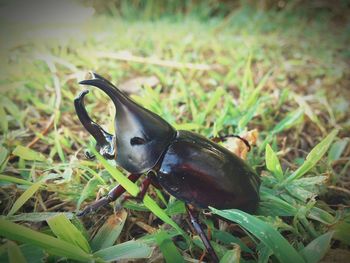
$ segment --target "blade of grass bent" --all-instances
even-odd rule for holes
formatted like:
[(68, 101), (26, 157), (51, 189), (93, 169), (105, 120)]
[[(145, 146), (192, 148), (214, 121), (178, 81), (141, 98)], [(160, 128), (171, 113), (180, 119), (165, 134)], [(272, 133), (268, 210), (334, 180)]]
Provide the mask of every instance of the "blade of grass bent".
[(59, 214), (46, 220), (52, 231), (59, 239), (63, 240), (79, 247), (85, 251), (90, 253), (91, 249), (88, 242), (82, 234), (69, 220), (64, 214)]
[(130, 194), (135, 197), (139, 193), (139, 189), (136, 184), (135, 184), (131, 181), (125, 176), (117, 169), (108, 163), (95, 149), (91, 147), (91, 150), (96, 157), (102, 164), (104, 167), (119, 184)]
[(331, 144), (335, 138), (338, 132), (338, 130), (333, 130), (331, 133), (312, 149), (310, 153), (308, 154), (304, 163), (294, 172), (283, 182), (285, 184), (301, 177), (306, 173), (312, 168), (314, 167), (316, 163), (320, 160), (327, 151)]
[(288, 242), (278, 231), (268, 224), (252, 215), (246, 213), (242, 211), (236, 209), (226, 210), (218, 210), (214, 208), (210, 207), (212, 212), (227, 219), (237, 223), (252, 234), (262, 242), (273, 251), (274, 255), (278, 258), (280, 262), (289, 263), (299, 262), (301, 263), (305, 262), (298, 252), (291, 246)]
[(80, 248), (72, 244), (54, 237), (50, 236), (20, 225), (0, 218), (0, 235), (9, 239), (14, 240), (41, 247), (51, 254), (76, 260), (84, 262), (92, 262), (92, 256), (84, 251)]
[(38, 182), (32, 185), (24, 192), (22, 194), (16, 201), (12, 207), (8, 214), (8, 216), (10, 216), (14, 214), (23, 206), (26, 201), (31, 198), (40, 187), (42, 184), (42, 182)]

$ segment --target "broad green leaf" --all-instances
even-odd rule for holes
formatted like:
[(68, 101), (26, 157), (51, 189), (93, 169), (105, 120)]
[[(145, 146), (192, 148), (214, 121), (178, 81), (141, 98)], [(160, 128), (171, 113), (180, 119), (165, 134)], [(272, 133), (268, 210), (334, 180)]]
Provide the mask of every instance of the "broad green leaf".
[(60, 239), (70, 243), (81, 248), (82, 249), (86, 252), (90, 252), (92, 250), (91, 249), (88, 242), (83, 235), (70, 221), (64, 214), (59, 214), (46, 220), (52, 232)]
[(158, 217), (163, 221), (168, 224), (175, 228), (181, 234), (186, 238), (188, 239), (187, 235), (184, 232), (170, 217), (166, 214), (164, 210), (160, 208), (156, 202), (147, 194), (146, 194), (143, 200), (144, 205)]
[(314, 167), (316, 163), (320, 160), (327, 151), (336, 136), (338, 132), (338, 130), (333, 130), (329, 135), (313, 148), (309, 154), (308, 154), (304, 163), (293, 173), (284, 181), (285, 184), (301, 177), (306, 173), (312, 168)]
[(24, 146), (19, 145), (14, 149), (13, 154), (13, 155), (18, 156), (25, 160), (36, 161), (46, 162), (46, 157), (36, 151)]
[(275, 177), (280, 181), (283, 179), (283, 172), (279, 161), (277, 156), (269, 144), (267, 144), (266, 147), (265, 157), (266, 161), (266, 166), (268, 170), (272, 172)]
[(271, 132), (273, 135), (282, 131), (290, 128), (299, 122), (303, 117), (303, 115), (304, 113), (302, 109), (299, 109), (289, 114), (276, 125)]
[(5, 220), (0, 218), (0, 235), (11, 240), (15, 240), (21, 242), (41, 247), (49, 253), (55, 255), (62, 257), (66, 257), (72, 259), (84, 262), (92, 262), (92, 256), (84, 251), (79, 247), (67, 242), (39, 232), (12, 222)]
[(334, 142), (330, 148), (328, 155), (328, 161), (334, 161), (339, 159), (346, 148), (349, 142), (349, 139), (347, 138), (343, 139), (341, 139), (335, 142)]
[(17, 184), (28, 185), (33, 185), (33, 183), (29, 181), (22, 179), (12, 176), (4, 175), (0, 175), (0, 181), (4, 181)]
[(220, 262), (221, 263), (239, 263), (240, 261), (240, 255), (241, 251), (239, 246), (237, 245), (236, 244), (232, 250), (228, 250), (221, 259)]
[(214, 208), (210, 207), (213, 213), (223, 217), (227, 219), (237, 223), (252, 234), (273, 251), (274, 255), (277, 257), (280, 262), (289, 263), (299, 262), (301, 263), (305, 262), (298, 252), (294, 249), (282, 235), (275, 229), (270, 225), (261, 220), (256, 217), (242, 211), (236, 209), (226, 210), (221, 211)]
[(27, 262), (18, 245), (12, 241), (7, 241), (8, 254), (9, 262), (10, 263), (25, 263)]
[(127, 192), (133, 196), (137, 196), (138, 192), (139, 194), (139, 189), (136, 184), (135, 184), (131, 181), (125, 176), (117, 169), (108, 163), (92, 146), (91, 148), (92, 152), (102, 164), (104, 167), (119, 184), (123, 186), (123, 187)]
[(161, 230), (155, 235), (155, 239), (167, 263), (179, 263), (184, 262), (184, 260), (168, 234), (165, 231)]
[(21, 196), (16, 200), (8, 214), (8, 216), (10, 216), (16, 213), (27, 201), (29, 199), (33, 196), (40, 187), (42, 184), (42, 182), (38, 182), (33, 184), (24, 192), (23, 192)]
[(93, 250), (94, 251), (95, 251), (106, 248), (111, 246), (115, 243), (121, 232), (125, 223), (125, 221), (127, 217), (127, 212), (123, 209), (116, 214), (111, 215), (98, 231), (96, 235), (94, 237), (91, 242), (91, 246)]
[(127, 242), (110, 247), (100, 250), (94, 253), (94, 255), (108, 262), (124, 259), (133, 259), (148, 258), (152, 255), (153, 249), (147, 245), (139, 241), (135, 241), (133, 240)]
[(45, 259), (47, 256), (43, 249), (37, 246), (36, 246), (29, 244), (24, 244), (20, 245), (20, 247), (21, 251), (28, 263), (41, 263), (45, 262)]
[(309, 243), (305, 248), (300, 251), (301, 254), (305, 259), (307, 263), (316, 263), (320, 261), (325, 255), (330, 247), (330, 242), (334, 233), (334, 231), (330, 231), (318, 237)]

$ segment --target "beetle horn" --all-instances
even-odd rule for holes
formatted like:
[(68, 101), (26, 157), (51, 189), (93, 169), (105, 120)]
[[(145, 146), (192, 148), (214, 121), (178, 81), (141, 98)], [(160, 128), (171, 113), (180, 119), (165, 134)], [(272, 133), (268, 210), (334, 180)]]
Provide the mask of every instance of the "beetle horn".
[(79, 119), (85, 128), (95, 139), (97, 143), (97, 147), (101, 154), (105, 157), (109, 159), (113, 159), (115, 150), (113, 140), (114, 142), (113, 135), (107, 132), (90, 118), (85, 108), (84, 99), (85, 95), (89, 93), (88, 89), (80, 93), (78, 97), (74, 101), (75, 109)]
[(131, 173), (140, 173), (147, 172), (155, 166), (172, 139), (176, 136), (176, 132), (174, 128), (159, 116), (152, 112), (144, 108), (132, 100), (111, 83), (96, 73), (92, 73), (92, 78), (87, 80), (81, 81), (80, 84), (94, 86), (105, 92), (112, 100), (116, 108), (115, 124), (117, 159), (118, 164)]

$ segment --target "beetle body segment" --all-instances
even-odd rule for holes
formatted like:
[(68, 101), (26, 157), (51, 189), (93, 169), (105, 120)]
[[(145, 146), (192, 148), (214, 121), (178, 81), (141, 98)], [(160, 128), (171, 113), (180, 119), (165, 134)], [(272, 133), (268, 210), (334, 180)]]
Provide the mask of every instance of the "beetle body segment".
[(161, 162), (157, 177), (159, 183), (164, 189), (177, 198), (200, 208), (206, 208), (210, 206), (220, 209), (238, 208), (247, 211), (254, 211), (259, 201), (259, 186), (260, 182), (259, 178), (253, 170), (241, 159), (225, 148), (217, 144), (198, 134), (188, 131), (178, 131), (177, 136), (169, 146)]

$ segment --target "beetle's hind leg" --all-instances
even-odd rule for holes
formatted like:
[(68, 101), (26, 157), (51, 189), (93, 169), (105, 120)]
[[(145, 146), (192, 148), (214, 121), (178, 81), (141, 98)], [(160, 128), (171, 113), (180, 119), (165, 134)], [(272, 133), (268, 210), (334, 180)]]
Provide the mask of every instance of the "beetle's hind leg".
[[(117, 185), (105, 196), (91, 204), (87, 206), (84, 210), (77, 213), (77, 216), (81, 217), (86, 215), (104, 206), (117, 199), (126, 191), (121, 185)], [(132, 182), (136, 182), (142, 174), (129, 174), (128, 179), (132, 181)]]
[(203, 243), (213, 262), (217, 263), (220, 261), (219, 260), (209, 240), (199, 223), (198, 218), (195, 214), (195, 211), (187, 204), (186, 203), (186, 208), (189, 216), (190, 218), (191, 223), (203, 242)]

